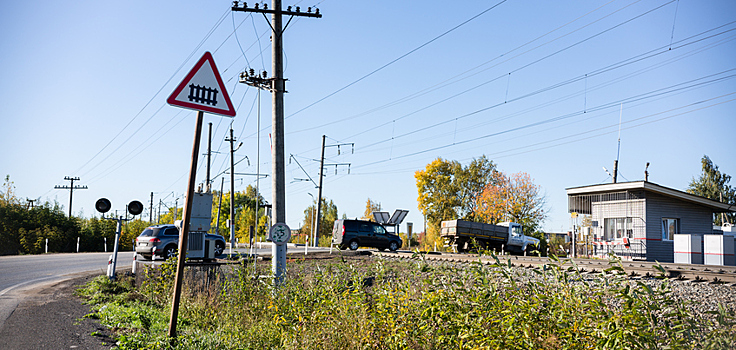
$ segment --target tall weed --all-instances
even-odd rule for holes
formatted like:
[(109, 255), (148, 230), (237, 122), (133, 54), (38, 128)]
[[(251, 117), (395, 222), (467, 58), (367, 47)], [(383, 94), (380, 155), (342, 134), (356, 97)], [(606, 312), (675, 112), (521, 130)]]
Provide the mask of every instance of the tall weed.
[(540, 268), (518, 268), (509, 264), (476, 262), (472, 264), (430, 263), (418, 254), (414, 260), (402, 261), (374, 259), (290, 260), (286, 281), (278, 289), (271, 286), (270, 279), (258, 277), (270, 273), (270, 265), (244, 264), (224, 273), (216, 291), (184, 293), (180, 310), (179, 339), (172, 348), (165, 338), (172, 275), (163, 267), (161, 273), (150, 278), (139, 291), (143, 298), (121, 299), (99, 308), (98, 314), (103, 323), (119, 329), (119, 348), (178, 349), (544, 349), (688, 349), (697, 348), (728, 349), (736, 344), (736, 325), (732, 305), (713, 312), (711, 319), (698, 319), (691, 315), (686, 304), (674, 297), (667, 282), (631, 281), (621, 271), (620, 262), (615, 261), (603, 275), (582, 274), (577, 266), (565, 267), (568, 261), (552, 256), (548, 265)]

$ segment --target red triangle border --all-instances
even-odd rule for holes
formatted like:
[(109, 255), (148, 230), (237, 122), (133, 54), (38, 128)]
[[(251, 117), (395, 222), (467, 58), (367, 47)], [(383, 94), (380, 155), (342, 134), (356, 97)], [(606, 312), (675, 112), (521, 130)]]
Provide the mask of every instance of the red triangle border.
[[(173, 92), (167, 99), (167, 103), (171, 105), (216, 114), (232, 117), (236, 116), (236, 112), (231, 101), (215, 63), (211, 54), (208, 50), (204, 54)], [(227, 109), (223, 109), (205, 106), (188, 102), (176, 100), (175, 99), (188, 84), (193, 77), (207, 60), (209, 62), (214, 74), (227, 106)]]

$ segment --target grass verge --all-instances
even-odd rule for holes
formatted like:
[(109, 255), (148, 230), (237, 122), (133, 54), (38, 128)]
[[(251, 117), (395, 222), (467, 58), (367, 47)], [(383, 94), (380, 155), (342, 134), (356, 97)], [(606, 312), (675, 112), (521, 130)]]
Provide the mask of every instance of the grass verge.
[(287, 281), (278, 288), (272, 288), (270, 280), (256, 277), (268, 273), (271, 266), (244, 264), (229, 270), (209, 271), (207, 284), (200, 279), (186, 281), (178, 321), (179, 337), (173, 346), (166, 337), (175, 262), (171, 260), (136, 289), (130, 279), (110, 283), (103, 275), (78, 291), (94, 306), (92, 315), (117, 334), (119, 349), (667, 349), (729, 349), (736, 346), (736, 323), (733, 306), (713, 310), (709, 317), (695, 317), (685, 303), (675, 298), (667, 281), (628, 280), (616, 261), (603, 275), (582, 275), (575, 267), (563, 268), (561, 262), (553, 258), (546, 267), (523, 269), (505, 265), (430, 263), (418, 256), (412, 261), (381, 260), (368, 257), (327, 260), (290, 260)]

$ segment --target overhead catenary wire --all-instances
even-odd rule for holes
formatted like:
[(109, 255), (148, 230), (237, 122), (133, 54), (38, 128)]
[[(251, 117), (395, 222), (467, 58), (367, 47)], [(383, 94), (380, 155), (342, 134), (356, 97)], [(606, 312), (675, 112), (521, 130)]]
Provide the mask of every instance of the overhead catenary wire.
[[(565, 82), (556, 84), (519, 96), (507, 101), (503, 101), (454, 118), (450, 118), (432, 125), (422, 127), (406, 133), (374, 142), (363, 147), (363, 149), (367, 149), (381, 143), (389, 142), (393, 139), (403, 137), (451, 122), (458, 118), (466, 118), (504, 105), (510, 102), (514, 102), (522, 100), (562, 86), (570, 84), (585, 77), (585, 74), (572, 79), (566, 80)], [(446, 99), (433, 103), (418, 110), (409, 113), (393, 120), (401, 119), (410, 116), (455, 97), (468, 91), (466, 90), (451, 96)], [(597, 75), (609, 71), (614, 68), (612, 67), (609, 69), (598, 70), (588, 74), (588, 76)], [(368, 131), (377, 129), (379, 126), (366, 130), (362, 130), (350, 137), (353, 137)], [(606, 85), (600, 84), (600, 87), (585, 88), (588, 93)], [(627, 64), (616, 64), (614, 67), (621, 68)], [(629, 74), (629, 76), (635, 76), (644, 70)], [(381, 127), (387, 125), (391, 122), (380, 124)], [(629, 64), (641, 61), (637, 60), (632, 62), (626, 62)], [(721, 33), (726, 33), (734, 30), (735, 28)], [(728, 70), (717, 74), (719, 74), (730, 71)], [(686, 44), (679, 47), (686, 47)], [(731, 36), (729, 40), (734, 39)], [(504, 76), (499, 76), (498, 79)]]
[[(498, 65), (498, 64), (475, 73), (469, 74), (480, 68), (501, 58), (505, 57), (514, 52), (579, 20), (597, 11), (617, 0), (612, 0), (607, 3), (554, 29), (547, 32), (492, 59), (433, 85), (429, 87), (390, 102), (361, 113), (347, 117), (336, 122), (341, 122), (356, 118), (388, 108), (424, 95), (441, 88), (446, 88), (481, 72), (485, 71)], [(642, 0), (637, 1), (586, 25), (544, 43), (505, 60), (499, 63), (503, 63), (540, 48), (548, 44), (567, 36), (610, 16)], [(294, 133), (306, 131), (334, 124), (335, 121), (318, 125), (291, 132)], [(490, 80), (478, 87), (497, 80), (507, 75), (504, 75)]]
[(432, 43), (463, 26), (471, 22), (504, 3), (509, 0), (501, 0), (501, 1), (473, 16), (467, 20), (459, 24), (424, 43), (404, 54), (394, 59), (374, 70), (364, 75), (350, 83), (306, 106), (285, 117), (287, 119), (298, 114), (327, 99), (343, 91), (365, 79), (386, 68)]
[[(213, 26), (210, 30), (195, 48), (172, 74), (167, 80), (159, 89), (130, 120), (116, 135), (94, 155), (76, 170), (74, 173), (80, 172), (82, 169), (95, 159), (115, 141), (143, 112), (154, 100), (180, 71), (193, 56), (197, 53), (200, 48), (214, 32), (217, 27), (222, 23), (230, 9), (228, 8)], [(111, 154), (115, 152), (123, 146), (121, 145), (111, 152)]]
[[(520, 147), (511, 148), (507, 150), (485, 154), (496, 159), (510, 157), (569, 144), (581, 142), (611, 134), (616, 133), (618, 124), (619, 123), (611, 124), (605, 126), (563, 136), (558, 138)], [(700, 111), (709, 108), (736, 101), (736, 97), (731, 99), (714, 103), (691, 110), (674, 114), (628, 126), (621, 129), (627, 130), (668, 119)], [(728, 94), (701, 101), (658, 113), (637, 118), (624, 122), (624, 124), (630, 123), (680, 109), (695, 106), (716, 99), (735, 95), (736, 91)], [(379, 171), (369, 172), (362, 172), (358, 171), (354, 173), (356, 176), (365, 175), (372, 175), (388, 173)], [(371, 166), (389, 161), (385, 158), (384, 160), (364, 165)], [(418, 169), (417, 168), (406, 168), (403, 172), (411, 171), (412, 173)], [(583, 135), (594, 133), (596, 134), (586, 136), (581, 138)], [(537, 147), (523, 151), (520, 149)], [(566, 140), (568, 141), (556, 143), (554, 142)], [(390, 172), (402, 172), (399, 170)]]
[[(551, 54), (545, 56), (521, 67), (515, 68), (510, 72), (517, 72), (532, 65), (554, 56), (562, 52), (570, 49), (578, 45), (586, 42), (605, 33), (615, 29), (662, 8), (677, 0), (671, 0), (671, 1), (644, 12), (634, 17), (628, 19), (593, 35), (587, 37)], [(419, 112), (448, 101), (481, 87), (505, 77), (506, 77), (512, 73), (505, 73), (494, 78), (446, 98), (442, 99), (420, 109), (379, 125), (375, 126), (368, 130), (361, 130), (350, 136), (348, 138), (376, 129), (394, 122), (399, 119), (402, 119)], [(556, 85), (551, 86), (523, 96), (517, 99), (529, 97), (549, 90), (573, 83), (585, 78), (585, 74), (581, 76), (574, 78)], [(635, 60), (627, 63), (625, 60), (617, 63), (617, 66), (613, 66), (605, 67), (597, 71), (589, 73), (588, 76), (598, 75), (611, 70), (624, 67), (625, 66), (636, 62), (639, 60)], [(524, 53), (529, 52), (546, 44), (557, 40), (562, 37), (566, 36), (581, 29), (581, 27), (568, 33), (526, 51)], [(338, 122), (355, 118), (382, 109), (380, 107), (350, 117), (341, 119)], [(499, 56), (502, 57), (546, 35), (547, 34), (539, 37), (506, 53)], [(712, 29), (680, 41), (688, 40), (713, 30)], [(320, 125), (323, 126), (334, 124), (334, 122), (330, 122)], [(600, 20), (599, 19), (582, 27), (583, 28)], [(658, 54), (653, 54), (645, 58), (655, 57)], [(684, 44), (677, 48), (686, 47), (689, 44)], [(383, 105), (386, 106), (401, 100), (400, 99), (389, 104)], [(610, 13), (602, 18), (610, 17)], [(695, 43), (705, 39), (702, 39), (692, 42)], [(315, 127), (311, 127), (303, 130), (313, 129)], [(614, 11), (614, 13), (623, 10), (621, 9)], [(507, 58), (504, 62), (508, 61), (512, 58)], [(625, 8), (632, 5), (630, 4), (623, 8)], [(513, 57), (513, 58), (520, 56), (520, 54)], [(657, 50), (656, 49), (649, 52), (650, 53)], [(720, 28), (726, 25), (716, 27)], [(666, 50), (660, 53), (670, 51)], [(490, 69), (491, 67), (484, 69), (485, 70)], [(666, 45), (662, 48), (666, 49)], [(486, 62), (487, 63), (493, 61), (493, 60)], [(449, 80), (444, 81), (448, 82)]]

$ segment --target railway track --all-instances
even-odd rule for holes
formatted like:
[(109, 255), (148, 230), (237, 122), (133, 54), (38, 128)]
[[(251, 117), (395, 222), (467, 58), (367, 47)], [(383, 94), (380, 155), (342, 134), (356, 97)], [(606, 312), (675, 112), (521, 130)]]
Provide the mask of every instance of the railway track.
[[(663, 277), (677, 280), (704, 283), (726, 284), (736, 286), (736, 266), (703, 265), (664, 263), (660, 263), (644, 261), (621, 261), (621, 266), (626, 274), (631, 278)], [(559, 260), (563, 267), (574, 267), (572, 260), (576, 264), (581, 273), (588, 274), (601, 273), (605, 270), (611, 268), (615, 263), (611, 261), (598, 259), (577, 258), (573, 259), (565, 258)], [(492, 257), (475, 254), (433, 253), (423, 254), (425, 260), (434, 261), (446, 261), (462, 263), (476, 262), (480, 261), (485, 264), (492, 264), (497, 261)], [(500, 263), (520, 267), (541, 267), (555, 262), (546, 257), (517, 256), (509, 255), (496, 256)], [(373, 252), (374, 256), (397, 259), (417, 259), (416, 253), (400, 251), (398, 252)]]

